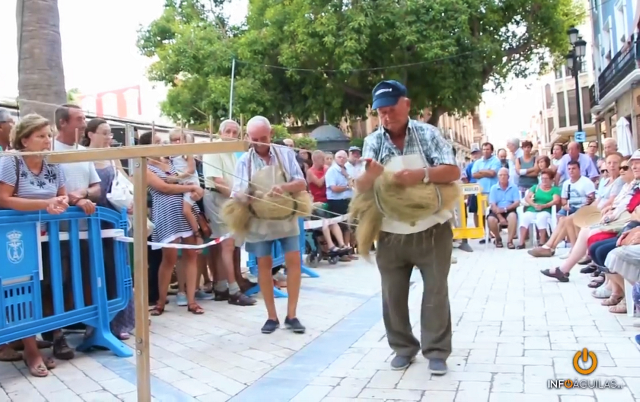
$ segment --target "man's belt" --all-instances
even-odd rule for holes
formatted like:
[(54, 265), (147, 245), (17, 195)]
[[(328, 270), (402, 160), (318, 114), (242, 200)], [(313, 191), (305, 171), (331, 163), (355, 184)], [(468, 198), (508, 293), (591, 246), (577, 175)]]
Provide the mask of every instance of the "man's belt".
[(220, 192), (217, 188), (205, 187), (205, 190), (210, 191), (217, 193), (221, 193)]

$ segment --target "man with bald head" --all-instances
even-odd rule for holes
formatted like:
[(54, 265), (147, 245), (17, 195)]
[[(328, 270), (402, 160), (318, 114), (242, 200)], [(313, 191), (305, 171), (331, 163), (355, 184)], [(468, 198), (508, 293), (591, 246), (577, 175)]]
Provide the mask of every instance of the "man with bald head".
[[(348, 156), (346, 152), (342, 150), (335, 154), (333, 163), (327, 170), (325, 177), (328, 211), (334, 216), (347, 215), (350, 202), (353, 196), (353, 182), (355, 178), (351, 176), (347, 166)], [(350, 232), (347, 227), (341, 224), (344, 234), (345, 245), (350, 246)], [(356, 258), (355, 255), (349, 258)]]
[[(238, 159), (234, 152), (203, 155), (203, 175), (205, 179), (205, 186), (206, 190), (203, 199), (205, 214), (210, 223), (212, 238), (220, 238), (229, 232), (220, 215), (223, 203), (229, 200), (234, 181), (233, 173)], [(241, 306), (248, 306), (256, 304), (256, 300), (243, 294), (238, 283), (242, 278), (237, 277), (235, 268), (234, 259), (236, 248), (242, 245), (241, 240), (230, 237), (213, 247), (211, 255), (215, 262), (215, 269), (224, 274), (223, 279), (218, 274), (213, 289), (215, 301), (226, 301), (230, 304)], [(219, 133), (222, 141), (229, 140), (236, 140), (239, 135), (240, 127), (234, 120), (225, 120), (220, 124)]]
[(516, 210), (519, 205), (520, 197), (518, 187), (512, 184), (509, 179), (509, 169), (503, 167), (498, 172), (498, 183), (491, 188), (489, 195), (490, 212), (487, 221), (491, 232), (495, 238), (495, 243), (497, 248), (502, 248), (503, 244), (500, 232), (501, 227), (507, 227), (508, 231), (508, 240), (507, 245), (510, 250), (515, 248), (513, 242), (517, 228), (517, 214)]
[(577, 162), (579, 166), (581, 175), (595, 181), (599, 176), (599, 172), (593, 160), (587, 155), (580, 152), (580, 145), (576, 142), (570, 142), (567, 147), (567, 153), (561, 158), (557, 168), (556, 181), (556, 185), (561, 184), (569, 178), (568, 167), (569, 162)]
[[(293, 217), (283, 220), (271, 220), (251, 218), (248, 232), (245, 239), (245, 250), (256, 257), (258, 268), (258, 279), (269, 317), (260, 331), (265, 334), (273, 333), (280, 325), (274, 299), (272, 270), (273, 266), (272, 250), (275, 242), (279, 243), (284, 257), (287, 270), (287, 313), (284, 323), (286, 328), (296, 333), (305, 333), (305, 328), (298, 319), (296, 314), (301, 282), (300, 232), (297, 218)], [(247, 135), (252, 144), (250, 149), (237, 160), (231, 197), (247, 203), (256, 202), (250, 195), (252, 189), (279, 196), (291, 197), (291, 194), (306, 191), (307, 185), (292, 148), (272, 146), (271, 141), (273, 130), (268, 119), (262, 116), (255, 116), (247, 122)], [(264, 169), (275, 169), (278, 173), (278, 181), (269, 188), (257, 188), (258, 184), (253, 182), (256, 173)]]

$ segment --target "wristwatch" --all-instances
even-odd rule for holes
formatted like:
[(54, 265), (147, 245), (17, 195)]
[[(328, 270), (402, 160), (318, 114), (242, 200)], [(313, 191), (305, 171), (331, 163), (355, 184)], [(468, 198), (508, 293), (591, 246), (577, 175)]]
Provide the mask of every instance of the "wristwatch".
[(424, 175), (423, 182), (424, 184), (428, 184), (429, 182), (429, 172), (428, 167), (425, 167), (424, 170)]

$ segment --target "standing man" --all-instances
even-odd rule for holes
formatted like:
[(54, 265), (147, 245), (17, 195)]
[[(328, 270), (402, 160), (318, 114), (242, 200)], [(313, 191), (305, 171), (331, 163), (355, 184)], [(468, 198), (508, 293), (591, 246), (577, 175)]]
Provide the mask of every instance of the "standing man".
[(558, 185), (569, 179), (568, 165), (570, 161), (577, 162), (580, 170), (580, 175), (588, 178), (594, 181), (599, 177), (599, 172), (596, 166), (588, 155), (580, 152), (580, 145), (576, 142), (569, 142), (567, 149), (567, 153), (561, 158), (557, 168), (556, 181), (556, 185)]
[[(250, 227), (245, 246), (247, 252), (254, 254), (257, 260), (259, 285), (267, 308), (268, 318), (261, 330), (264, 334), (271, 334), (280, 326), (274, 300), (272, 270), (273, 266), (272, 249), (275, 241), (279, 242), (284, 256), (287, 269), (287, 280), (288, 304), (286, 317), (284, 322), (286, 327), (296, 333), (305, 333), (305, 328), (298, 319), (296, 313), (301, 283), (301, 262), (298, 218), (286, 220), (265, 220), (253, 218), (250, 223)], [(253, 147), (238, 159), (235, 171), (231, 196), (245, 202), (251, 201), (247, 196), (249, 177), (253, 177), (262, 167), (273, 166), (277, 169), (283, 168), (287, 182), (279, 185), (275, 185), (270, 189), (260, 189), (278, 195), (284, 195), (306, 191), (307, 184), (301, 170), (296, 161), (296, 156), (293, 150), (285, 147), (275, 147), (271, 145), (272, 128), (268, 119), (262, 116), (255, 116), (247, 122), (247, 133)]]
[[(233, 173), (238, 159), (235, 152), (226, 153), (206, 154), (203, 158), (203, 175), (205, 179), (205, 193), (203, 199), (205, 214), (210, 223), (212, 238), (219, 238), (230, 233), (220, 216), (220, 212), (224, 203), (229, 200), (234, 181)], [(234, 257), (237, 248), (242, 244), (232, 237), (228, 237), (219, 244), (212, 247), (212, 251), (215, 269), (224, 274), (225, 279), (220, 279), (214, 283), (213, 292), (215, 301), (226, 301), (230, 304), (241, 306), (248, 306), (256, 304), (256, 300), (243, 294), (239, 285), (235, 270)], [(222, 140), (237, 140), (240, 131), (237, 123), (232, 120), (224, 120), (219, 127), (219, 134)]]
[[(494, 149), (493, 145), (488, 142), (482, 143), (482, 157), (474, 162), (472, 170), (472, 177), (476, 179), (481, 188), (482, 193), (485, 197), (486, 201), (488, 196), (491, 188), (498, 182), (497, 173), (501, 166), (500, 160), (495, 156), (493, 155)], [(478, 242), (481, 244), (485, 244), (486, 240), (482, 239)], [(483, 214), (486, 210), (487, 205), (484, 205)], [(476, 216), (478, 215), (477, 208), (476, 210)]]
[(361, 163), (362, 152), (360, 148), (356, 146), (352, 146), (348, 149), (349, 153), (348, 160), (346, 166), (350, 176), (355, 179), (363, 172), (364, 166), (362, 162)]
[(0, 151), (6, 151), (10, 149), (10, 135), (14, 125), (14, 121), (13, 118), (8, 110), (4, 108), (0, 108)]
[[(93, 162), (60, 163), (66, 179), (65, 185), (69, 199), (69, 205), (79, 207), (87, 214), (92, 214), (95, 210), (95, 203), (100, 195), (100, 179), (97, 173)], [(53, 144), (53, 150), (58, 151), (64, 151), (77, 149), (81, 150), (86, 148), (76, 143), (84, 134), (86, 126), (86, 121), (84, 113), (78, 106), (69, 104), (60, 106), (55, 112), (55, 122), (58, 133)], [(81, 264), (85, 304), (88, 306), (92, 304), (90, 279), (91, 275), (89, 249), (87, 240), (81, 240)], [(53, 354), (56, 359), (67, 360), (74, 358), (74, 351), (69, 347), (61, 330), (53, 332)], [(68, 246), (61, 246), (63, 265), (70, 263), (70, 250)], [(65, 291), (65, 306), (68, 310), (73, 308), (73, 296), (71, 291)], [(80, 222), (80, 230), (86, 230), (86, 222)]]
[(501, 166), (501, 167), (509, 169), (509, 161), (507, 157), (508, 157), (507, 150), (503, 148), (499, 148), (497, 152), (497, 156), (500, 162)]
[(507, 148), (510, 152), (512, 156), (508, 159), (509, 165), (509, 170), (510, 182), (516, 186), (517, 186), (519, 178), (519, 172), (517, 172), (515, 164), (515, 160), (523, 157), (524, 153), (520, 146), (520, 142), (519, 138), (515, 137), (507, 140)]
[[(451, 263), (453, 234), (449, 221), (452, 217), (451, 211), (439, 211), (430, 217), (412, 224), (384, 219), (379, 237), (376, 261), (381, 277), (384, 322), (389, 345), (396, 352), (390, 366), (397, 371), (407, 368), (420, 350), (429, 361), (429, 370), (436, 375), (444, 375), (447, 371), (446, 361), (452, 350), (452, 329), (447, 279)], [(425, 183), (446, 184), (458, 181), (461, 176), (451, 146), (442, 136), (436, 127), (409, 118), (411, 103), (404, 85), (394, 80), (380, 82), (373, 90), (373, 109), (377, 111), (380, 121), (380, 127), (365, 138), (363, 156), (367, 163), (365, 171), (356, 181), (357, 191), (364, 192), (371, 190), (375, 180), (384, 172), (384, 166), (392, 157), (404, 155), (421, 154), (429, 166), (423, 168), (402, 170), (396, 173), (395, 177), (399, 185), (409, 187)], [(424, 286), (421, 310), (421, 342), (413, 335), (409, 314), (408, 301), (411, 276), (414, 266), (420, 270)]]
[(598, 145), (596, 141), (592, 141), (588, 143), (586, 154), (589, 158), (591, 158), (592, 161), (597, 167), (597, 163), (600, 158), (597, 154), (598, 150)]

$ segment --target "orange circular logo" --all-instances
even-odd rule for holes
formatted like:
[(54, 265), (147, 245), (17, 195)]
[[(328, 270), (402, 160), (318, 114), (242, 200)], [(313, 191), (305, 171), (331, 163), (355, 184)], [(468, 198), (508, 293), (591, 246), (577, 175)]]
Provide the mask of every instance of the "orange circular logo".
[[(577, 373), (584, 375), (588, 375), (594, 372), (597, 367), (598, 362), (595, 353), (584, 348), (582, 351), (578, 351), (575, 355), (573, 361), (573, 366)], [(588, 361), (591, 357), (591, 365), (587, 368), (581, 368), (579, 364), (580, 358), (585, 363), (589, 362)]]
[(565, 380), (564, 384), (565, 388), (571, 389), (571, 387), (572, 389), (574, 384), (572, 380)]

